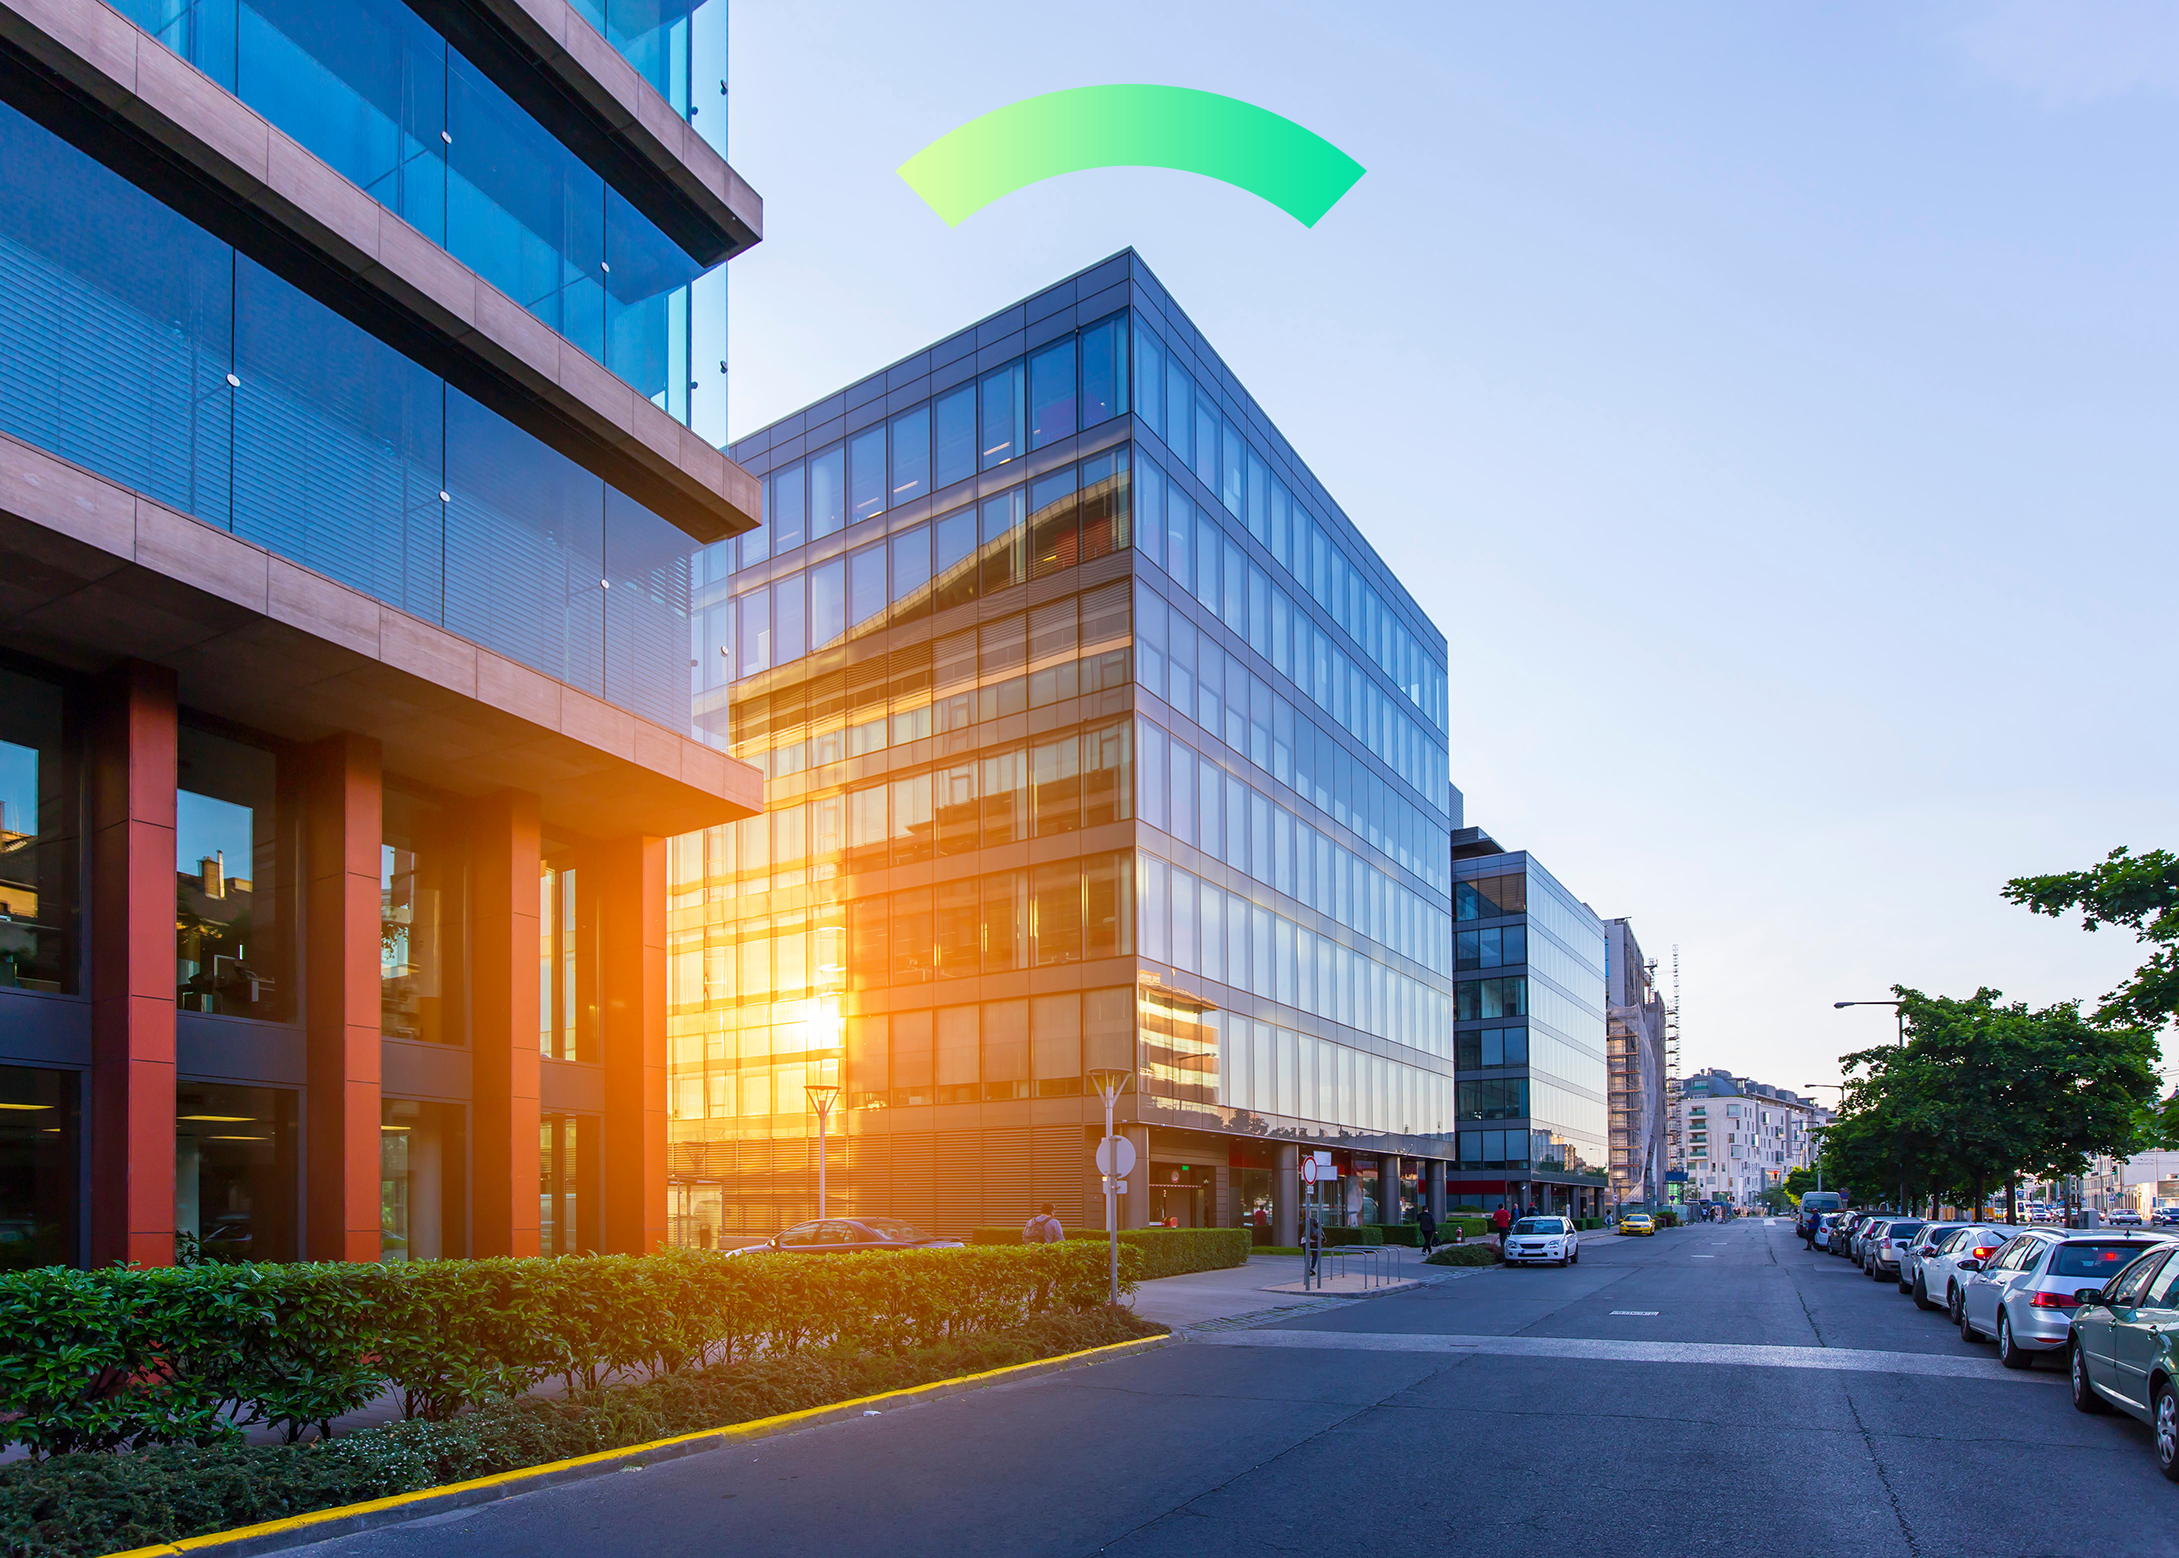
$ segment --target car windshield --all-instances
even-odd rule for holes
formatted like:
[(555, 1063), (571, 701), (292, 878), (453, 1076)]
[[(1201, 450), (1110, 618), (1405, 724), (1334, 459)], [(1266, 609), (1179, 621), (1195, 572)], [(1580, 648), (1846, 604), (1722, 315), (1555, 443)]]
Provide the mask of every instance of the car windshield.
[(1891, 1224), (1886, 1230), (1886, 1237), (1895, 1240), (1903, 1240), (1908, 1239), (1921, 1232), (1926, 1225), (1920, 1222), (1902, 1221)]
[(1534, 1235), (1556, 1235), (1564, 1232), (1564, 1220), (1555, 1217), (1523, 1218), (1514, 1228), (1515, 1234)]
[(892, 1242), (918, 1242), (930, 1236), (914, 1225), (902, 1220), (887, 1218), (864, 1218), (859, 1221), (874, 1237)]
[(2053, 1259), (2050, 1276), (2093, 1278), (2100, 1281), (2114, 1274), (2146, 1249), (2154, 1246), (2137, 1243), (2110, 1244), (2069, 1244), (2060, 1245)]

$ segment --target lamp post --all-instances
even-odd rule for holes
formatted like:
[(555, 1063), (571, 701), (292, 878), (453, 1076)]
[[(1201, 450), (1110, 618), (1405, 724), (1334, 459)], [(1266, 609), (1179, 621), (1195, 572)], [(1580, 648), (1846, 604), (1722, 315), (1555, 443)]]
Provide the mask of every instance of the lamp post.
[(817, 1215), (820, 1220), (827, 1216), (827, 1186), (826, 1179), (828, 1126), (830, 1113), (840, 1091), (836, 1084), (809, 1084), (804, 1088), (810, 1107), (817, 1113), (819, 1145)]
[(1109, 1260), (1109, 1301), (1116, 1306), (1119, 1300), (1118, 1277), (1116, 1186), (1119, 1182), (1120, 1156), (1117, 1148), (1110, 1145), (1114, 1140), (1114, 1115), (1116, 1100), (1127, 1087), (1132, 1075), (1131, 1070), (1109, 1067), (1090, 1068), (1087, 1075), (1102, 1101), (1104, 1110), (1104, 1152), (1107, 1158), (1103, 1175)]
[[(1855, 1001), (1834, 1001), (1834, 1009), (1842, 1009), (1859, 1006), (1888, 1006), (1894, 1009), (1898, 1032), (1898, 1046), (1902, 1053), (1906, 1046), (1903, 1002), (1895, 999), (1889, 1000)], [(1902, 1141), (1901, 1148), (1901, 1174), (1898, 1210), (1903, 1216), (1909, 1211), (1906, 1202), (1906, 1168)]]

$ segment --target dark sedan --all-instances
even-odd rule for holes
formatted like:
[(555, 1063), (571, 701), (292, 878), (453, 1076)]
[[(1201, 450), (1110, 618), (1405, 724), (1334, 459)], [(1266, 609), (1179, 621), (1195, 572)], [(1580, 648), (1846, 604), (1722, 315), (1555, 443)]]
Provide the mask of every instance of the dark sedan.
[(965, 1241), (933, 1235), (903, 1220), (883, 1217), (849, 1219), (831, 1218), (795, 1225), (754, 1248), (793, 1253), (835, 1254), (922, 1248), (958, 1248)]

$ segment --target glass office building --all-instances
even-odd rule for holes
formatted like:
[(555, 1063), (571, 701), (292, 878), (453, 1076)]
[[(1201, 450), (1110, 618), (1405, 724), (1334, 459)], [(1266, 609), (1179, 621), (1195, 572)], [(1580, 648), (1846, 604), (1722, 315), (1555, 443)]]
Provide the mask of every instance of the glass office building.
[(706, 549), (699, 566), (692, 696), (698, 727), (765, 775), (766, 815), (675, 840), (672, 862), (670, 1115), (676, 1237), (689, 1244), (776, 1231), (814, 1206), (816, 1123), (806, 1089), (837, 1086), (828, 1169), (834, 1210), (893, 1213), (948, 1232), (1021, 1221), (1046, 1200), (1070, 1223), (1103, 1216), (1089, 1150), (1103, 1126), (1087, 1073), (1117, 1067), (1134, 1077), (1118, 1111), (1143, 1165), (1128, 1185), (1126, 1223), (1250, 1224), (1291, 1241), (1301, 1149), (1329, 1150), (1343, 1173), (1337, 1210), (1353, 1222), (1394, 1218), (1437, 1185), (1454, 1117), (1450, 835), (1461, 801), (1448, 781), (1446, 642), (1138, 258), (1126, 251), (734, 445), (733, 457), (769, 484), (764, 529)]
[(1503, 1204), (1585, 1216), (1600, 1215), (1608, 1194), (1606, 925), (1526, 852), (1503, 850), (1479, 829), (1468, 828), (1452, 837), (1458, 1149), (1447, 1197), (1452, 1204), (1491, 1210)]
[(665, 1233), (665, 954), (661, 932), (668, 837), (755, 814), (763, 781), (706, 742), (686, 699), (691, 577), (702, 548), (758, 524), (760, 484), (724, 456), (725, 260), (755, 242), (762, 208), (724, 162), (724, 1), (123, 0), (15, 14), (0, 52), (0, 751), (0, 1267), (137, 1260), (410, 1259), (652, 1248)]

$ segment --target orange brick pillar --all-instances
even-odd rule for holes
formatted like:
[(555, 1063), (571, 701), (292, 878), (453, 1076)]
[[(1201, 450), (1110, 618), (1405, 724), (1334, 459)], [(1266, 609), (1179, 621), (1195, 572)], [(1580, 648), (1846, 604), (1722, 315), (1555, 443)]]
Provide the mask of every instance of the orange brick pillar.
[(667, 881), (667, 842), (657, 837), (629, 836), (598, 847), (588, 861), (596, 883), (600, 1051), (604, 1069), (603, 1165), (604, 1169), (603, 1248), (607, 1253), (650, 1253), (667, 1239)]
[(376, 740), (345, 733), (318, 743), (304, 753), (307, 1101), (309, 1128), (306, 1141), (307, 1255), (312, 1260), (370, 1262), (380, 1258), (380, 977), (382, 793), (381, 750)]
[(474, 803), (468, 817), (471, 878), (471, 1003), (473, 1046), (473, 1178), (472, 1253), (477, 1256), (534, 1256), (539, 1254), (540, 912), (541, 833), (538, 796), (507, 790)]
[(101, 1267), (123, 1259), (149, 1266), (170, 1266), (174, 1259), (176, 1044), (175, 954), (177, 721), (175, 677), (168, 668), (127, 661), (97, 687), (89, 726), (92, 851), (89, 927), (93, 1035), (89, 1117), (91, 1151), (89, 1266)]

